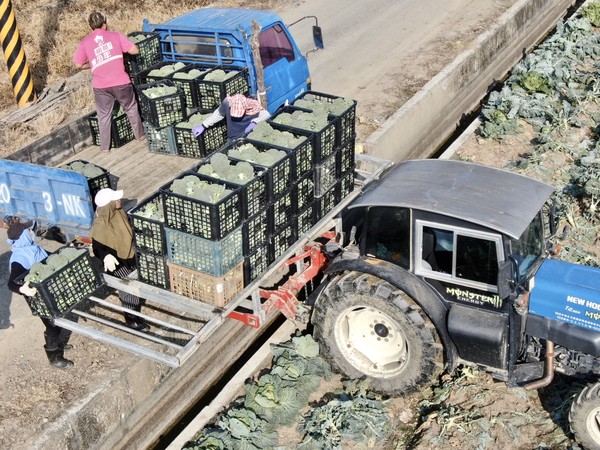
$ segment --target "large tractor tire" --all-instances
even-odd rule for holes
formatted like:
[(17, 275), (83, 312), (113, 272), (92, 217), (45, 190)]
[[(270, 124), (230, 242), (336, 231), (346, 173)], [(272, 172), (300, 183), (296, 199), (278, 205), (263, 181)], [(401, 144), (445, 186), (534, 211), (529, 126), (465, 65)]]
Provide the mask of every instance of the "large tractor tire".
[(585, 387), (574, 402), (572, 403), (569, 415), (570, 428), (578, 443), (582, 445), (585, 449), (591, 450), (600, 448), (600, 385), (599, 383)]
[(350, 271), (334, 278), (321, 294), (314, 309), (312, 320), (315, 337), (322, 347), (321, 353), (332, 365), (335, 370), (352, 379), (364, 377), (372, 390), (389, 395), (407, 394), (432, 383), (443, 367), (442, 347), (434, 326), (418, 305), (404, 293), (387, 282), (373, 276)]

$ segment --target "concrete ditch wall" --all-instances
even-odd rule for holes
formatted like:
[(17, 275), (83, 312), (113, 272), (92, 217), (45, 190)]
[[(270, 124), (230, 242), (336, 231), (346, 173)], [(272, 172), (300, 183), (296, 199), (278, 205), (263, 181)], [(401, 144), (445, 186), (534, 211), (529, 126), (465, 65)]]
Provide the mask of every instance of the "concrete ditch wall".
[(457, 129), (466, 112), (473, 111), (494, 85), (505, 77), (508, 72), (523, 56), (540, 42), (575, 2), (564, 0), (521, 0), (503, 14), (492, 28), (478, 38), (474, 47), (464, 52), (432, 79), (368, 138), (364, 145), (364, 151), (369, 154), (398, 162), (403, 160), (423, 158), (434, 154), (439, 148)]

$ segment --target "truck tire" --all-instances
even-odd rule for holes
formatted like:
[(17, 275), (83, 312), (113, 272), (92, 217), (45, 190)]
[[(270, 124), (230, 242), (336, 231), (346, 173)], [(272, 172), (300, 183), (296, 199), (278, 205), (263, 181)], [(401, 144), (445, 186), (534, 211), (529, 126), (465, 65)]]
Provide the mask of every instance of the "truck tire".
[(571, 406), (569, 417), (570, 428), (578, 443), (588, 450), (600, 448), (600, 384), (596, 383), (585, 387)]
[(434, 326), (418, 305), (403, 292), (386, 282), (371, 275), (354, 272), (348, 272), (333, 279), (323, 291), (314, 308), (312, 320), (315, 338), (322, 347), (321, 353), (331, 364), (335, 370), (352, 379), (364, 377), (372, 390), (389, 395), (405, 395), (433, 382), (442, 368), (442, 347)]

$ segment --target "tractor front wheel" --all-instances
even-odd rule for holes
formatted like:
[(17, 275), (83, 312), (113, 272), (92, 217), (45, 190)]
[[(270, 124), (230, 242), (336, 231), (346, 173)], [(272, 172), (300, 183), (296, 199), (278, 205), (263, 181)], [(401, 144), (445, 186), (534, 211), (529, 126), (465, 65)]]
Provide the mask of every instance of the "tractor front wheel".
[(576, 439), (583, 447), (590, 450), (600, 448), (600, 384), (594, 384), (586, 387), (572, 403), (569, 415), (570, 428)]
[(336, 370), (351, 378), (365, 377), (371, 389), (388, 395), (407, 394), (433, 382), (442, 368), (442, 347), (433, 324), (419, 306), (403, 292), (386, 282), (371, 275), (350, 272), (337, 277), (330, 282), (317, 301), (312, 318), (316, 338), (323, 348), (322, 353)]

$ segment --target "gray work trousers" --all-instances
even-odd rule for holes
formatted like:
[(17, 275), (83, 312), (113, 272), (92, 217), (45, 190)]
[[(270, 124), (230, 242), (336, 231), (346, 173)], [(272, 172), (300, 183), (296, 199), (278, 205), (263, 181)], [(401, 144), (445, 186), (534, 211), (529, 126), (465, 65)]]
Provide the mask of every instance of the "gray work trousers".
[(123, 85), (106, 88), (93, 88), (96, 106), (99, 129), (101, 150), (109, 150), (111, 143), (111, 120), (114, 103), (116, 101), (122, 106), (132, 126), (133, 132), (136, 139), (141, 138), (144, 134), (142, 119), (140, 115), (137, 102), (132, 84)]

